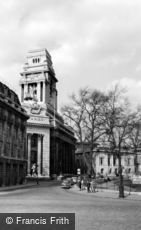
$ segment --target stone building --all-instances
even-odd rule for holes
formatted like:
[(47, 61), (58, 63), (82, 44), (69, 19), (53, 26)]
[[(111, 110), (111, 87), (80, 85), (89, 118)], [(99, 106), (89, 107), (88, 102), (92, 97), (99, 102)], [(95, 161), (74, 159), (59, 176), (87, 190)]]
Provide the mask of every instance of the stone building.
[[(118, 158), (114, 155), (116, 154), (111, 153), (110, 149), (107, 147), (103, 147), (101, 146), (94, 148), (93, 153), (93, 165), (95, 165), (95, 168), (96, 174), (100, 174), (104, 176), (107, 175), (118, 175)], [(128, 150), (123, 149), (122, 151), (121, 162), (123, 169), (123, 174), (128, 174), (141, 173), (141, 149), (138, 149), (138, 150), (135, 155), (133, 149)], [(84, 155), (82, 153), (82, 147), (78, 143), (75, 154), (76, 167), (81, 169), (82, 174), (86, 174), (87, 173), (90, 162), (87, 161), (90, 151), (89, 145), (87, 144), (84, 145), (84, 151), (86, 156), (84, 159)]]
[(48, 52), (46, 49), (42, 49), (38, 50), (28, 51), (27, 61), (24, 66), (23, 71), (21, 74), (20, 86), (21, 90), (21, 102), (30, 117), (27, 123), (27, 135), (28, 167), (28, 174), (29, 176), (32, 164), (35, 163), (38, 165), (38, 175), (41, 177), (49, 177), (55, 174), (58, 175), (62, 173), (65, 174), (70, 174), (74, 173), (75, 153), (75, 141), (74, 134), (70, 128), (64, 125), (64, 121), (57, 111), (57, 96), (58, 94), (56, 85), (58, 81), (55, 75), (50, 54)]
[(0, 186), (7, 185), (14, 185), (18, 183), (22, 183), (26, 174), (27, 161), (26, 146), (26, 122), (28, 118), (27, 114), (26, 114), (24, 109), (22, 108), (17, 95), (4, 84), (0, 82)]
[[(97, 152), (96, 157), (96, 171), (98, 174), (105, 175), (118, 175), (118, 159), (115, 155), (110, 152), (108, 148), (100, 147), (96, 150), (93, 151), (96, 152)], [(135, 172), (135, 155), (131, 149), (129, 150), (127, 150), (123, 149), (122, 151), (121, 162), (123, 170), (123, 174), (134, 174)]]

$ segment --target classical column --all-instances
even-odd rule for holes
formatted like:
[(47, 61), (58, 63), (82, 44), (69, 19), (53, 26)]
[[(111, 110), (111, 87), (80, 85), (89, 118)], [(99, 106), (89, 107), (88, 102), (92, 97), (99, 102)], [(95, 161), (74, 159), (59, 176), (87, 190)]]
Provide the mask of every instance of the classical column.
[(39, 81), (37, 84), (37, 98), (40, 103), (41, 99), (41, 93), (40, 88), (41, 90), (40, 83)]
[(21, 102), (23, 102), (24, 98), (24, 84), (22, 84), (21, 87)]
[(43, 103), (47, 102), (46, 101), (46, 92), (45, 88), (46, 90), (45, 82), (44, 80), (43, 85), (43, 93), (42, 91), (43, 95)]
[(44, 135), (41, 135), (41, 174), (43, 174), (43, 141)]
[(25, 84), (24, 87), (24, 99), (27, 95), (28, 91), (28, 84)]
[(44, 133), (43, 146), (43, 156), (42, 160), (43, 158), (43, 164), (42, 162), (43, 167), (43, 171), (42, 171), (44, 176), (45, 176), (49, 177), (50, 173), (50, 131), (51, 130), (47, 129), (45, 135)]
[(30, 175), (31, 167), (31, 136), (33, 135), (28, 133), (27, 140), (28, 147), (27, 145), (28, 149), (28, 169), (27, 167), (28, 172), (27, 170), (28, 175)]
[(38, 153), (37, 158), (38, 171), (38, 175), (42, 174), (41, 173), (41, 141), (42, 135), (40, 134), (38, 134), (38, 151), (37, 155)]

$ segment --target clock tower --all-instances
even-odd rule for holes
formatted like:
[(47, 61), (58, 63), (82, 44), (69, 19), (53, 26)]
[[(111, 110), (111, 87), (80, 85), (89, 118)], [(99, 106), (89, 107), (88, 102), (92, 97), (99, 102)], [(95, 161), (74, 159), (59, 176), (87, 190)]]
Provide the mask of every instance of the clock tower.
[[(63, 156), (59, 156), (59, 154), (65, 154), (65, 159), (67, 159), (66, 155), (67, 153), (66, 148), (68, 140), (71, 141), (74, 150), (74, 135), (72, 131), (67, 128), (64, 124), (63, 118), (58, 114), (57, 109), (57, 90), (56, 85), (58, 81), (55, 75), (51, 57), (49, 53), (46, 49), (38, 49), (36, 50), (32, 50), (28, 52), (27, 59), (22, 71), (21, 76), (20, 82), (21, 96), (21, 103), (27, 112), (30, 118), (27, 122), (27, 141), (28, 163), (28, 175), (30, 175), (31, 168), (34, 163), (36, 163), (38, 167), (38, 175), (41, 176), (50, 177), (51, 174), (58, 174), (62, 172), (62, 167), (66, 167), (63, 162)], [(71, 151), (68, 147), (69, 155)], [(65, 143), (63, 148), (64, 139), (65, 139)]]

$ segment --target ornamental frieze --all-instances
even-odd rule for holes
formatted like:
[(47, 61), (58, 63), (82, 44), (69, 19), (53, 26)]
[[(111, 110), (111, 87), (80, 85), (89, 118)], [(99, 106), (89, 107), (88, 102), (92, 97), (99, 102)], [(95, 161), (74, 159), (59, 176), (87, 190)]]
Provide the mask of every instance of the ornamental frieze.
[(33, 103), (31, 107), (31, 111), (29, 111), (33, 114), (40, 114), (41, 110), (41, 108), (39, 104), (38, 105), (36, 101), (35, 103)]

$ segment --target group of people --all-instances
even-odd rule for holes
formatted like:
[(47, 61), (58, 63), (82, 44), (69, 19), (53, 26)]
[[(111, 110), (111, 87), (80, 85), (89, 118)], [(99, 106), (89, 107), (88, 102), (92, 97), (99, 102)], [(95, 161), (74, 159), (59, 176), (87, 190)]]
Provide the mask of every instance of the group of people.
[(89, 180), (91, 179), (87, 179), (85, 182), (84, 179), (80, 179), (78, 183), (78, 184), (80, 191), (85, 189), (86, 188), (88, 193), (91, 192), (96, 192), (96, 180), (94, 179)]

